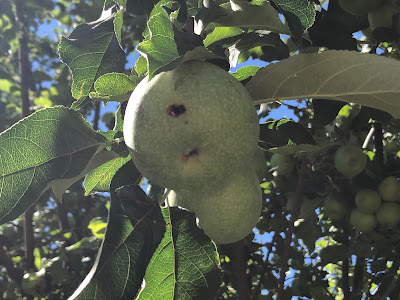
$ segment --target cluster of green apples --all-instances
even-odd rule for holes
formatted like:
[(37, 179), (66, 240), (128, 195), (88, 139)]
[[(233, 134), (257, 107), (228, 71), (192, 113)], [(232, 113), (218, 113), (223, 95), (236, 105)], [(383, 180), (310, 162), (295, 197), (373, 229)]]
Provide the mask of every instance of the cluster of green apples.
[(239, 240), (248, 235), (256, 224), (261, 213), (262, 203), (261, 189), (257, 173), (260, 174), (259, 167), (265, 165), (264, 153), (258, 148), (259, 126), (255, 107), (249, 94), (242, 84), (224, 70), (210, 63), (199, 61), (186, 61), (173, 70), (160, 73), (150, 80), (146, 78), (136, 87), (129, 100), (124, 117), (124, 139), (133, 161), (140, 172), (153, 183), (171, 190), (168, 199), (169, 206), (179, 206), (194, 212), (198, 220), (199, 225), (209, 237), (217, 243), (231, 243)]
[(372, 31), (378, 28), (392, 28), (393, 18), (394, 15), (400, 12), (400, 2), (397, 0), (339, 0), (339, 4), (343, 10), (351, 14), (359, 16), (368, 15), (368, 20)]
[(356, 231), (363, 232), (370, 232), (379, 224), (384, 228), (394, 228), (400, 221), (400, 206), (398, 202), (400, 201), (400, 184), (396, 177), (390, 176), (383, 179), (379, 184), (377, 190), (371, 189), (361, 189), (356, 195), (355, 199), (356, 209), (352, 210), (349, 221)]
[[(400, 202), (400, 184), (396, 177), (392, 176), (388, 176), (381, 181), (376, 190), (369, 188), (364, 188), (358, 191), (354, 200), (356, 208), (351, 211), (349, 222), (358, 232), (370, 232), (379, 224), (384, 228), (394, 228), (400, 221), (400, 205), (395, 202)], [(346, 178), (351, 179), (362, 172), (365, 168), (367, 164), (367, 158), (360, 146), (349, 144), (340, 147), (335, 154), (334, 160), (336, 169)], [(342, 219), (346, 214), (349, 206), (345, 199), (344, 195), (336, 192), (327, 196), (324, 203), (324, 211), (330, 219), (335, 220)]]

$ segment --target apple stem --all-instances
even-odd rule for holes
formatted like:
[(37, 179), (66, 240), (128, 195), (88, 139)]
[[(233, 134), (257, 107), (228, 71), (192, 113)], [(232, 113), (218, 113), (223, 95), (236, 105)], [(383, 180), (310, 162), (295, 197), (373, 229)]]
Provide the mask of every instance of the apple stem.
[(165, 193), (161, 196), (159, 200), (159, 204), (162, 205), (163, 203), (167, 203), (166, 204), (169, 208), (168, 196), (171, 191), (170, 189), (166, 189)]

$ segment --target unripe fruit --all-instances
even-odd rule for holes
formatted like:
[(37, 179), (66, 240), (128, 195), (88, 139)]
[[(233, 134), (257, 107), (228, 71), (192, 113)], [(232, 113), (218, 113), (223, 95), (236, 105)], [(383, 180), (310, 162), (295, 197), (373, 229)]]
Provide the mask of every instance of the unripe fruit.
[(381, 204), (381, 198), (379, 194), (374, 190), (370, 189), (362, 189), (356, 194), (355, 201), (356, 205), (358, 209), (359, 210), (364, 213), (371, 214), (377, 210)]
[(400, 184), (398, 180), (393, 176), (389, 176), (382, 180), (378, 186), (378, 191), (382, 199), (389, 202), (393, 202), (399, 199), (400, 199)]
[(361, 232), (369, 232), (373, 230), (376, 227), (377, 223), (376, 217), (372, 214), (364, 213), (357, 209), (353, 209), (351, 213), (349, 221), (351, 225), (355, 228), (356, 231)]
[(367, 158), (364, 154), (362, 148), (352, 145), (344, 145), (337, 150), (334, 157), (334, 161), (336, 169), (346, 177), (350, 179), (362, 172), (365, 168), (367, 163)]
[(240, 164), (247, 160), (257, 147), (259, 138), (259, 125), (255, 107), (250, 95), (244, 86), (231, 75), (213, 64), (199, 61), (187, 61), (171, 71), (162, 72), (149, 81), (147, 77), (136, 87), (129, 100), (124, 117), (124, 139), (135, 165), (141, 173), (153, 183), (171, 189), (186, 189), (199, 188), (212, 182), (218, 182)]
[(367, 15), (367, 13), (377, 9), (379, 7), (383, 0), (339, 0), (339, 4), (343, 10), (351, 14), (356, 15)]
[[(261, 213), (262, 205), (262, 194), (258, 179), (254, 171), (248, 168), (241, 168), (232, 173), (221, 185), (213, 189), (209, 189), (205, 188), (196, 192), (192, 191), (192, 198), (195, 201), (194, 210), (200, 226), (209, 237), (216, 243), (223, 244), (235, 242), (244, 238), (250, 233), (257, 223)], [(191, 192), (185, 192), (187, 197)]]
[(394, 203), (383, 203), (378, 210), (376, 214), (376, 216), (378, 223), (384, 226), (390, 227), (394, 227), (395, 226), (400, 222), (400, 206)]
[(333, 193), (329, 195), (328, 195), (324, 202), (323, 209), (324, 207), (324, 212), (329, 218), (333, 220), (337, 220), (343, 218), (346, 213), (346, 206), (340, 197), (339, 194)]
[(276, 171), (278, 175), (286, 175), (293, 171), (295, 167), (295, 162), (294, 158), (290, 155), (284, 154), (274, 153), (272, 156), (270, 161), (271, 167), (276, 168), (275, 171)]

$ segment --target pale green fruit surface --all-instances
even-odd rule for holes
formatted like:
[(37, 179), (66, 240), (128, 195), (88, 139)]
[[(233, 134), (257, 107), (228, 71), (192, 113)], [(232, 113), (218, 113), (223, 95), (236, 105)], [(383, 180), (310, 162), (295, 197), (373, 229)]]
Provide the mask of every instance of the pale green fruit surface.
[(175, 191), (177, 190), (171, 190), (169, 195), (168, 196), (168, 202), (170, 207), (178, 206), (184, 208), (193, 212), (195, 211), (196, 204), (198, 203), (197, 195), (195, 194), (199, 191), (197, 190), (181, 190)]
[(356, 15), (366, 15), (370, 12), (377, 9), (380, 5), (382, 2), (382, 0), (339, 0), (339, 4), (343, 10), (351, 14)]
[(274, 153), (271, 158), (270, 163), (271, 163), (271, 167), (276, 168), (275, 172), (276, 171), (278, 175), (286, 175), (293, 171), (295, 167), (295, 162), (294, 158), (290, 155), (275, 153)]
[(376, 218), (377, 218), (379, 224), (390, 227), (393, 227), (397, 225), (400, 221), (400, 206), (394, 203), (383, 203), (378, 210), (376, 214)]
[(400, 10), (392, 5), (392, 3), (387, 2), (389, 3), (385, 3), (377, 9), (368, 13), (368, 19), (370, 26), (371, 29), (374, 30), (377, 28), (392, 28), (392, 19), (393, 15), (399, 12)]
[(362, 148), (357, 146), (351, 145), (344, 145), (337, 150), (334, 157), (334, 161), (336, 169), (346, 177), (350, 179), (362, 172), (365, 168), (367, 163), (367, 158), (364, 154)]
[(250, 233), (257, 223), (261, 213), (262, 205), (262, 194), (258, 179), (254, 171), (249, 168), (246, 168), (237, 170), (228, 177), (224, 183), (212, 190), (203, 189), (202, 193), (194, 191), (197, 202), (195, 208), (195, 214), (199, 221), (199, 225), (210, 238), (216, 243), (221, 244), (232, 243), (240, 240), (246, 237)]
[(357, 207), (360, 211), (365, 213), (370, 214), (374, 212), (378, 209), (381, 204), (381, 198), (379, 194), (375, 190), (369, 189), (362, 189), (356, 194), (355, 198), (355, 202)]
[(349, 221), (351, 225), (355, 228), (356, 231), (361, 232), (369, 232), (373, 230), (376, 226), (377, 225), (377, 221), (375, 215), (363, 212), (358, 209), (354, 209), (351, 213)]
[(346, 213), (346, 206), (342, 200), (340, 199), (339, 194), (333, 193), (326, 197), (323, 207), (324, 208), (324, 212), (329, 218), (333, 220), (337, 220), (343, 218)]
[(398, 180), (394, 176), (390, 176), (385, 178), (379, 183), (378, 187), (378, 191), (383, 200), (390, 202), (393, 202), (399, 199), (400, 199), (400, 184)]
[(163, 72), (157, 75), (149, 82), (147, 77), (136, 87), (129, 100), (124, 117), (124, 138), (136, 166), (140, 172), (152, 182), (158, 185), (172, 189), (184, 189), (201, 187), (205, 181), (209, 182), (220, 179), (247, 159), (249, 155), (255, 151), (259, 138), (259, 126), (255, 107), (247, 90), (231, 75), (213, 64), (197, 61), (188, 61), (171, 71)]

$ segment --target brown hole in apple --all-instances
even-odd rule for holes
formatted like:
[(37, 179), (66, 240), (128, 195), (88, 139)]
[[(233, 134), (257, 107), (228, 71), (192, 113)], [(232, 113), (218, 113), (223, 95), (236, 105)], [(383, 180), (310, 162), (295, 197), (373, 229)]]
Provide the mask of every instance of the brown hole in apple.
[(183, 114), (185, 113), (186, 109), (184, 105), (178, 105), (175, 104), (171, 105), (167, 108), (166, 113), (170, 116), (174, 117), (178, 117)]
[(192, 157), (197, 156), (199, 156), (199, 153), (198, 148), (194, 148), (188, 152), (184, 153), (183, 155), (183, 159), (186, 161)]

